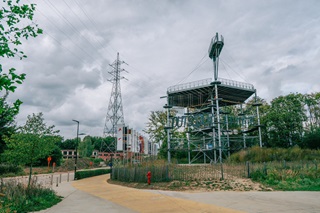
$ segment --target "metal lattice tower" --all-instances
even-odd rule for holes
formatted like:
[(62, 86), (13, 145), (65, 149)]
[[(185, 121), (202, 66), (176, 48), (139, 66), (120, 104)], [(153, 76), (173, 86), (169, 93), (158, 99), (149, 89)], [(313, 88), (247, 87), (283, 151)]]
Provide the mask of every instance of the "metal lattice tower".
[[(112, 89), (108, 107), (103, 134), (104, 137), (110, 136), (112, 137), (116, 137), (117, 131), (117, 125), (122, 124), (124, 125), (124, 117), (122, 101), (121, 92), (120, 80), (125, 78), (121, 76), (121, 72), (127, 71), (123, 69), (121, 69), (121, 64), (125, 63), (124, 61), (120, 61), (119, 58), (119, 53), (117, 53), (117, 59), (111, 64), (109, 65), (114, 69), (108, 73), (110, 73), (112, 77), (108, 81), (112, 82)], [(116, 140), (115, 143), (108, 147), (108, 150), (101, 150), (103, 149), (103, 145), (101, 144), (100, 152), (105, 151), (115, 151), (116, 144)]]

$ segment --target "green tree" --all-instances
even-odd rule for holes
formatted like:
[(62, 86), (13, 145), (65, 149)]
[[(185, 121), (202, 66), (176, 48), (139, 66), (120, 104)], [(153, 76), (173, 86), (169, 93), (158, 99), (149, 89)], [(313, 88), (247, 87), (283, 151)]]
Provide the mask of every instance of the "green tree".
[(269, 137), (268, 146), (284, 147), (288, 147), (296, 145), (301, 143), (304, 130), (303, 123), (307, 121), (304, 105), (303, 99), (303, 95), (299, 94), (290, 94), (286, 96), (280, 96), (272, 100), (270, 108), (265, 118), (265, 121)]
[[(54, 147), (48, 155), (49, 156), (51, 157), (51, 161), (50, 164), (56, 163), (56, 166), (60, 166), (63, 155), (59, 146), (62, 140), (63, 142), (63, 137), (59, 136), (54, 136), (52, 137), (56, 137), (56, 141)], [(39, 162), (35, 162), (34, 166), (47, 166), (48, 164), (47, 160), (47, 156), (43, 157), (44, 158), (39, 159)]]
[[(22, 24), (32, 20), (34, 15), (35, 8), (35, 4), (25, 4), (21, 5), (19, 0), (11, 1), (13, 0), (2, 0), (6, 4), (0, 8), (0, 57), (8, 57), (6, 58), (19, 57), (20, 59), (28, 57), (22, 51), (18, 49), (18, 46), (22, 44), (22, 38), (27, 39), (30, 37), (35, 37), (40, 34), (42, 34), (42, 30), (34, 24)], [(8, 72), (4, 72), (2, 68), (2, 64), (0, 64), (0, 92), (5, 90), (6, 96), (8, 92), (14, 92), (17, 87), (16, 84), (21, 84), (25, 77), (25, 73), (17, 74), (15, 68), (10, 68)], [(16, 102), (16, 107), (21, 102)], [(0, 108), (0, 113), (2, 110)]]
[[(154, 141), (154, 143), (158, 143), (160, 146), (159, 152), (159, 156), (163, 158), (167, 158), (168, 145), (167, 140), (167, 131), (165, 128), (167, 124), (167, 112), (163, 111), (152, 111), (149, 117), (149, 119), (147, 123), (147, 128), (143, 131), (149, 135), (150, 139)], [(184, 158), (187, 156), (185, 152), (181, 152), (181, 149), (186, 149), (188, 144), (184, 143), (181, 147), (180, 143), (182, 143), (186, 141), (186, 136), (185, 132), (177, 128), (173, 128), (172, 130), (171, 128), (170, 136), (172, 140), (170, 148), (171, 147), (170, 151), (171, 155), (171, 158)], [(170, 117), (176, 116), (177, 112), (174, 110), (170, 110)]]
[(79, 154), (84, 157), (89, 157), (91, 156), (94, 149), (94, 145), (92, 139), (91, 141), (91, 136), (88, 136), (84, 137), (84, 138), (82, 142), (80, 142), (79, 147)]
[(77, 143), (78, 143), (77, 138), (73, 138), (75, 139), (67, 139), (62, 142), (61, 142), (57, 145), (62, 149), (72, 149), (72, 150), (76, 149)]
[[(0, 57), (4, 58), (4, 57), (8, 58), (19, 57), (20, 59), (28, 57), (17, 47), (22, 44), (22, 40), (31, 37), (35, 37), (39, 34), (42, 34), (42, 30), (37, 27), (37, 25), (28, 23), (33, 19), (35, 8), (35, 4), (20, 4), (20, 0), (3, 0), (3, 4), (0, 8)], [(22, 102), (20, 100), (16, 100), (12, 105), (6, 104), (6, 99), (10, 92), (14, 92), (17, 87), (17, 84), (21, 84), (25, 78), (25, 73), (17, 74), (15, 68), (10, 68), (6, 71), (3, 70), (2, 64), (0, 61), (0, 147), (1, 145), (0, 154), (5, 146), (3, 140), (4, 136), (9, 136), (12, 132), (12, 122), (19, 111), (19, 108)]]
[(14, 134), (9, 138), (6, 139), (7, 148), (4, 153), (5, 158), (9, 161), (18, 164), (29, 165), (29, 178), (28, 187), (30, 184), (32, 172), (32, 167), (36, 162), (42, 158), (47, 157), (53, 152), (56, 143), (62, 139), (56, 134), (60, 131), (54, 129), (54, 125), (50, 126), (47, 126), (44, 121), (43, 114), (39, 113), (40, 114), (33, 114), (32, 116), (28, 115), (25, 125), (19, 128), (18, 132)]
[(316, 93), (308, 94), (304, 95), (304, 102), (306, 106), (307, 112), (308, 122), (306, 122), (306, 126), (307, 130), (314, 131), (314, 129), (320, 128), (320, 92)]
[(305, 148), (316, 149), (320, 149), (320, 128), (317, 128), (312, 131), (307, 132), (304, 136), (303, 138), (303, 142), (302, 147)]
[(18, 108), (12, 107), (8, 104), (5, 101), (6, 97), (2, 98), (0, 98), (0, 110), (1, 108), (0, 117), (0, 154), (3, 153), (3, 152), (6, 147), (4, 140), (5, 137), (9, 137), (13, 132), (14, 134), (15, 128), (14, 117), (18, 114), (19, 110)]
[(167, 113), (163, 111), (151, 111), (151, 113), (148, 120), (146, 129), (143, 131), (148, 134), (149, 134), (150, 138), (154, 139), (155, 142), (158, 143), (168, 136), (166, 134), (165, 128), (167, 121)]
[(104, 138), (102, 137), (92, 137), (92, 142), (94, 146), (94, 150), (103, 150), (107, 152), (116, 152), (116, 146), (115, 141), (116, 143), (116, 138), (109, 136)]
[(165, 128), (167, 121), (167, 113), (163, 111), (151, 111), (151, 113), (148, 120), (146, 129), (143, 131), (148, 134), (151, 140), (152, 140), (160, 145), (159, 156), (164, 157), (168, 156), (167, 155), (167, 134)]

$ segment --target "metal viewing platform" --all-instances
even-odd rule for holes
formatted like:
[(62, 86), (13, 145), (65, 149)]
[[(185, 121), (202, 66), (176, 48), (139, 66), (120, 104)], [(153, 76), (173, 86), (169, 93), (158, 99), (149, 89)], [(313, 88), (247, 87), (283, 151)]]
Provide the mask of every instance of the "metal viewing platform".
[[(259, 115), (259, 103), (255, 103), (256, 111), (256, 115), (252, 114), (252, 110), (247, 116), (242, 109), (244, 104), (255, 93), (255, 100), (257, 100), (256, 90), (252, 84), (226, 79), (218, 78), (218, 73), (219, 57), (224, 44), (224, 38), (217, 33), (212, 39), (209, 48), (208, 53), (213, 62), (214, 74), (212, 79), (210, 78), (176, 85), (172, 86), (167, 89), (167, 103), (164, 107), (167, 112), (167, 120), (166, 129), (167, 133), (168, 159), (168, 163), (170, 163), (171, 155), (171, 150), (181, 149), (188, 152), (188, 158), (189, 164), (197, 162), (203, 157), (203, 163), (209, 162), (220, 163), (233, 152), (258, 143), (256, 139), (259, 139), (260, 148), (262, 147), (261, 130)], [(186, 137), (184, 141), (179, 138), (172, 137), (171, 131), (175, 131), (174, 128), (184, 128), (186, 133)], [(185, 112), (183, 116), (172, 115), (171, 110), (175, 107), (184, 108)], [(258, 135), (254, 132), (258, 130)]]
[(197, 108), (197, 106), (203, 106), (210, 104), (211, 93), (215, 94), (215, 84), (217, 84), (218, 89), (219, 93), (220, 103), (223, 106), (234, 105), (244, 103), (249, 97), (255, 93), (255, 89), (252, 84), (240, 82), (228, 79), (218, 78), (218, 81), (213, 82), (211, 78), (206, 79), (175, 85), (168, 88), (167, 91), (169, 101), (169, 105), (173, 106), (182, 107), (186, 107)]

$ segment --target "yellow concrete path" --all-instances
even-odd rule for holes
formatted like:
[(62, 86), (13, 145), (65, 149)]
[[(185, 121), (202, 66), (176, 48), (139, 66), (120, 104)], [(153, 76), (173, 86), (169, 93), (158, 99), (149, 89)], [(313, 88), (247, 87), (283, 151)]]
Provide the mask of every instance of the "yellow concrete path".
[(242, 211), (240, 211), (226, 208), (214, 205), (206, 204), (193, 201), (176, 198), (164, 195), (126, 187), (110, 184), (105, 181), (109, 179), (109, 175), (103, 175), (95, 177), (89, 178), (73, 182), (72, 186), (80, 190), (99, 197), (108, 200), (112, 202), (130, 209), (134, 211), (144, 213), (148, 212), (157, 213), (173, 212), (177, 213), (182, 212), (195, 212), (234, 213), (238, 213)]

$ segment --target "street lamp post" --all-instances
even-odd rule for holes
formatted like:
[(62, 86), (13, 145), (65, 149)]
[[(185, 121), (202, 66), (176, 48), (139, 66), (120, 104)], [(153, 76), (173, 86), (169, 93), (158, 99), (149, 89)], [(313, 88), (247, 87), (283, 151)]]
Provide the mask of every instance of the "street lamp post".
[(74, 173), (74, 180), (76, 180), (76, 176), (77, 164), (78, 153), (77, 150), (79, 142), (79, 124), (80, 122), (76, 120), (71, 120), (77, 123), (77, 143), (75, 149), (75, 154), (76, 154), (75, 158)]

